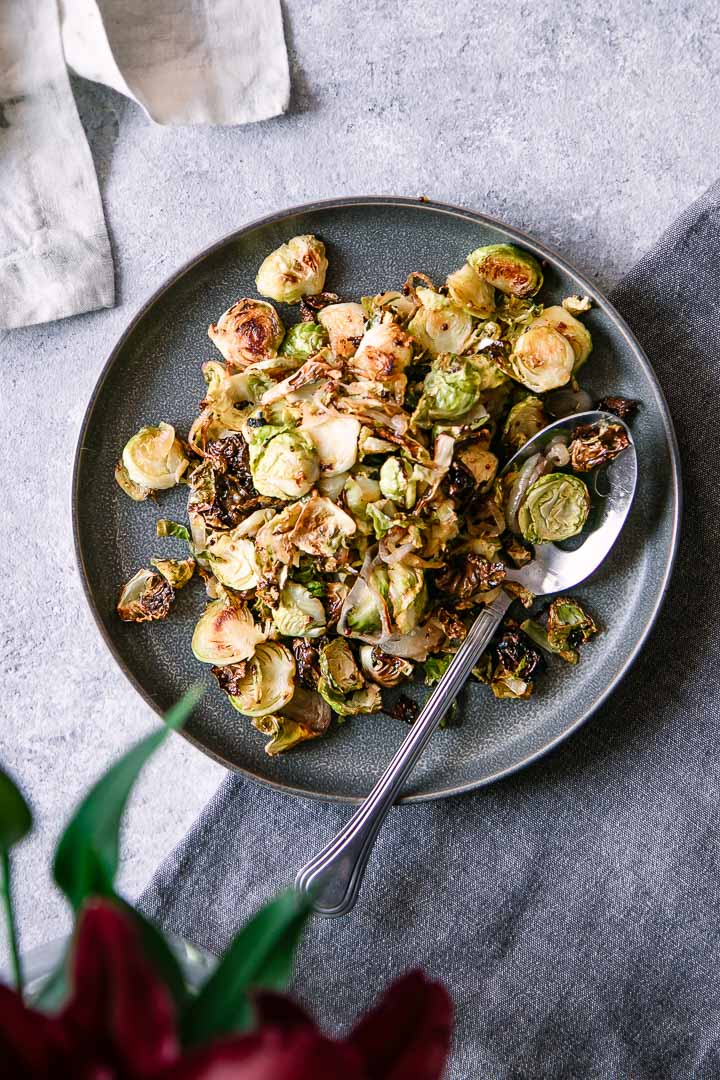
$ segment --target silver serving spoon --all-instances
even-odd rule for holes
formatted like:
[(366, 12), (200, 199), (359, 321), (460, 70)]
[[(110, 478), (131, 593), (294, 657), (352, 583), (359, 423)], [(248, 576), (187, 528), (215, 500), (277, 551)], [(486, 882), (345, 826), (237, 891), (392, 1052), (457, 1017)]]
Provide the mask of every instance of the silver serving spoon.
[[(380, 827), (433, 733), (472, 671), (512, 602), (512, 598), (504, 592), (480, 612), (460, 648), (388, 766), (358, 810), (330, 843), (297, 873), (295, 888), (307, 895), (315, 911), (326, 916), (344, 915), (351, 910), (357, 898), (367, 862)], [(524, 445), (504, 466), (503, 475), (532, 455), (544, 449), (560, 434), (570, 435), (576, 426), (606, 419), (625, 427), (631, 445), (608, 466), (609, 492), (596, 491), (601, 508), (593, 529), (576, 550), (563, 550), (551, 543), (536, 546), (534, 560), (522, 569), (508, 571), (507, 578), (522, 584), (537, 596), (568, 590), (581, 582), (597, 569), (614, 544), (627, 517), (634, 495), (637, 477), (637, 457), (630, 432), (616, 416), (593, 410), (561, 419), (549, 425)]]

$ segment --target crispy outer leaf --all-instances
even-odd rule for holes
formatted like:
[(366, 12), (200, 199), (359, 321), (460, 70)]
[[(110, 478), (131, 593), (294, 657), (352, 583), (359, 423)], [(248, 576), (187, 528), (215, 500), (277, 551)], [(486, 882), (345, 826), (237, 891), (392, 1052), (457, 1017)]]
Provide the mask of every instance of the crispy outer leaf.
[(247, 1030), (253, 1022), (253, 1011), (248, 991), (254, 988), (281, 990), (286, 986), (291, 974), (295, 951), (310, 911), (309, 904), (293, 890), (286, 890), (264, 906), (238, 934), (197, 996), (190, 1004), (182, 1022), (183, 1040), (186, 1044), (195, 1045), (224, 1034)]
[(119, 759), (96, 784), (79, 806), (59, 842), (53, 866), (55, 880), (76, 911), (86, 898), (93, 895), (112, 896), (118, 864), (120, 823), (132, 788), (143, 766), (164, 741), (170, 729), (178, 728), (185, 722), (203, 692), (201, 686), (190, 689), (184, 696), (165, 716), (165, 727), (145, 738)]
[(0, 851), (7, 851), (21, 840), (30, 832), (33, 823), (30, 809), (19, 789), (7, 773), (0, 769)]

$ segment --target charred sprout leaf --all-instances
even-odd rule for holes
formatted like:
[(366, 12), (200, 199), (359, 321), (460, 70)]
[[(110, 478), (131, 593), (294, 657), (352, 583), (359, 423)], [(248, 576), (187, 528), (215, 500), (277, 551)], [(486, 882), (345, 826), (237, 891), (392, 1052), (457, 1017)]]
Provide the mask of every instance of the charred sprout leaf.
[(183, 525), (168, 519), (159, 519), (156, 524), (156, 537), (174, 537), (190, 543), (191, 538), (188, 529)]
[(210, 602), (195, 629), (192, 640), (192, 649), (195, 656), (201, 662), (216, 665), (234, 664), (250, 658), (258, 645), (266, 636), (256, 624), (248, 607), (244, 604), (228, 603), (222, 600)]
[(116, 464), (115, 471), (115, 477), (116, 481), (120, 487), (129, 497), (135, 501), (144, 501), (153, 493), (151, 488), (133, 482), (121, 458)]
[(302, 321), (315, 322), (319, 321), (318, 315), (325, 307), (339, 302), (340, 298), (337, 294), (327, 291), (322, 292), (310, 295), (304, 295), (300, 301), (300, 312)]
[(281, 636), (314, 638), (324, 634), (326, 627), (325, 611), (321, 600), (316, 598), (302, 584), (292, 581), (286, 583), (281, 592), (277, 607), (273, 610), (272, 617), (275, 628)]
[(545, 669), (545, 663), (541, 654), (526, 635), (521, 632), (514, 624), (508, 624), (493, 648), (497, 661), (491, 677), (490, 685), (495, 697), (502, 699), (526, 699), (532, 694), (534, 677)]
[(387, 654), (379, 646), (365, 645), (360, 648), (360, 660), (362, 671), (367, 678), (383, 687), (395, 687), (412, 678), (414, 671), (414, 665), (408, 660)]
[(266, 755), (274, 756), (293, 748), (303, 742), (319, 737), (320, 733), (300, 723), (285, 716), (266, 714), (266, 715), (251, 717), (251, 723), (256, 730), (271, 737), (264, 747)]
[(366, 685), (361, 689), (344, 694), (339, 693), (324, 676), (320, 677), (317, 690), (320, 694), (338, 716), (344, 716), (375, 713), (382, 709), (382, 697), (380, 687), (374, 684)]
[(142, 568), (134, 575), (121, 591), (117, 606), (118, 614), (123, 621), (130, 622), (156, 621), (167, 617), (174, 598), (174, 591), (171, 585), (162, 574)]
[(196, 565), (194, 557), (183, 560), (155, 558), (150, 562), (160, 573), (174, 590), (182, 589), (193, 577)]
[(394, 624), (400, 634), (408, 634), (418, 626), (427, 608), (428, 594), (422, 569), (399, 562), (388, 565), (388, 595)]
[(562, 473), (543, 475), (530, 486), (518, 513), (519, 527), (524, 539), (532, 543), (556, 542), (569, 539), (582, 531), (590, 509), (590, 499), (587, 487), (580, 478)]
[(280, 350), (281, 355), (304, 361), (316, 355), (328, 342), (328, 334), (323, 326), (315, 322), (301, 322), (292, 326), (288, 329), (283, 343)]
[(569, 448), (572, 468), (578, 472), (588, 472), (613, 460), (629, 446), (630, 440), (623, 426), (619, 424), (602, 421), (594, 425), (584, 425), (575, 429), (574, 436)]
[(318, 576), (318, 568), (312, 560), (308, 559), (297, 569), (293, 571), (293, 577), (295, 581), (304, 586), (311, 596), (318, 598), (322, 598), (326, 596), (328, 591), (328, 587), (324, 581)]
[(608, 396), (597, 401), (595, 408), (599, 410), (611, 413), (624, 420), (633, 416), (638, 410), (640, 403), (639, 401), (615, 396)]
[(436, 586), (440, 591), (461, 601), (467, 600), (479, 593), (490, 591), (503, 583), (506, 577), (506, 568), (502, 562), (491, 562), (479, 555), (469, 554), (451, 559), (446, 568), (435, 579)]
[(122, 455), (122, 465), (131, 483), (139, 488), (146, 488), (152, 490), (163, 490), (171, 488), (179, 482), (189, 463), (182, 445), (175, 435), (175, 429), (164, 422), (155, 427), (151, 426), (142, 428), (125, 445)]
[(542, 400), (535, 396), (527, 396), (512, 407), (507, 417), (503, 430), (503, 441), (513, 452), (519, 449), (547, 425), (550, 421), (544, 409)]
[(468, 256), (468, 262), (481, 277), (502, 292), (516, 297), (523, 298), (535, 295), (543, 285), (543, 275), (539, 262), (530, 253), (510, 244), (498, 244), (477, 249)]
[(570, 664), (577, 664), (579, 657), (578, 648), (598, 632), (595, 622), (579, 603), (571, 598), (564, 597), (555, 599), (548, 607), (545, 626), (537, 620), (530, 619), (521, 624), (521, 629), (540, 647), (559, 656)]
[(407, 380), (405, 371), (412, 358), (413, 340), (395, 321), (389, 320), (370, 326), (364, 334), (355, 354), (346, 361), (349, 371), (356, 379), (378, 384), (381, 393), (399, 403), (403, 401)]
[(319, 653), (320, 644), (316, 641), (312, 641), (301, 638), (296, 638), (290, 643), (295, 660), (297, 678), (301, 686), (309, 690), (316, 690), (320, 676)]
[(383, 711), (387, 715), (408, 725), (412, 725), (416, 720), (420, 711), (420, 705), (406, 694), (402, 694), (391, 704), (383, 707)]
[(412, 463), (397, 456), (389, 456), (382, 464), (379, 475), (379, 485), (381, 493), (387, 498), (392, 500), (402, 507), (408, 510), (414, 506), (417, 494), (416, 470)]
[(466, 625), (459, 616), (450, 611), (445, 608), (441, 607), (434, 612), (434, 617), (441, 627), (445, 635), (447, 642), (452, 645), (458, 645), (464, 641), (468, 631)]
[(424, 664), (424, 677), (425, 685), (431, 687), (438, 683), (447, 670), (453, 658), (452, 653), (439, 656), (432, 656), (427, 659)]
[(337, 554), (341, 547), (356, 532), (356, 526), (352, 517), (326, 497), (313, 495), (304, 505), (293, 530), (291, 538), (297, 549), (311, 556), (330, 558)]
[(319, 465), (318, 456), (313, 442), (300, 431), (288, 432), (277, 435), (268, 442), (253, 463), (252, 472), (254, 485), (261, 494), (275, 498), (286, 500), (294, 500), (309, 492), (319, 475)]
[(245, 673), (235, 681), (234, 690), (229, 699), (235, 709), (247, 716), (258, 717), (281, 712), (292, 698), (295, 690), (295, 662), (292, 653), (285, 646), (273, 641), (265, 641), (257, 645), (253, 654), (247, 661)]
[(249, 447), (241, 433), (235, 433), (210, 442), (207, 446), (205, 452), (206, 460), (210, 462), (215, 470), (220, 474), (231, 473), (248, 493), (254, 494), (249, 459)]
[(458, 463), (468, 471), (474, 480), (477, 493), (482, 494), (491, 489), (499, 464), (497, 456), (488, 450), (488, 441), (482, 432), (479, 437), (466, 440), (459, 448), (456, 455)]
[(234, 367), (241, 369), (262, 360), (275, 357), (284, 336), (284, 328), (276, 310), (270, 303), (250, 298), (245, 298), (238, 301), (222, 315), (217, 324), (210, 324), (208, 335), (228, 363)]
[(532, 559), (533, 555), (531, 550), (522, 543), (520, 539), (515, 536), (504, 542), (504, 548), (506, 553), (516, 567), (520, 568), (528, 564)]
[(229, 695), (233, 696), (237, 695), (240, 681), (245, 678), (247, 671), (248, 663), (246, 660), (221, 666), (213, 666), (210, 670), (216, 679), (220, 688)]
[(266, 257), (259, 269), (256, 280), (256, 285), (259, 293), (279, 302), (296, 303), (304, 296), (322, 293), (328, 264), (323, 243), (313, 235), (300, 235), (293, 238)]
[(592, 350), (592, 341), (590, 333), (584, 325), (563, 307), (559, 306), (552, 306), (544, 309), (542, 315), (533, 321), (532, 328), (543, 327), (550, 327), (562, 335), (570, 344), (573, 350), (574, 356), (573, 372), (577, 372), (588, 358)]
[(518, 582), (506, 581), (504, 584), (504, 588), (507, 593), (522, 604), (522, 606), (528, 609), (532, 607), (535, 599), (534, 595), (525, 587)]
[[(188, 513), (192, 526), (194, 514), (196, 522), (201, 521), (205, 530), (210, 529), (231, 529), (239, 523), (253, 506), (253, 496), (233, 475), (218, 470), (211, 460), (207, 460), (194, 469), (189, 478), (189, 483), (191, 490), (188, 502)], [(198, 550), (198, 543), (193, 529), (193, 540)]]

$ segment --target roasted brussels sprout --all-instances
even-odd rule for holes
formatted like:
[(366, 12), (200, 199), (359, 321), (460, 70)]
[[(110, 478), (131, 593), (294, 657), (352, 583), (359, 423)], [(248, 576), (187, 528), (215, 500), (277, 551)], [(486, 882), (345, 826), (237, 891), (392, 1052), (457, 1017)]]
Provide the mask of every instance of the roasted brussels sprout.
[(394, 501), (399, 506), (409, 510), (414, 506), (417, 495), (417, 482), (415, 476), (415, 468), (410, 462), (397, 456), (392, 456), (385, 459), (381, 467), (379, 477), (379, 484), (381, 492), (385, 497)]
[(418, 288), (416, 294), (420, 305), (408, 325), (408, 331), (422, 349), (432, 357), (447, 353), (460, 354), (468, 348), (473, 330), (473, 322), (469, 312), (446, 296), (427, 288)]
[(319, 659), (319, 650), (322, 644), (318, 639), (310, 640), (303, 638), (295, 638), (291, 643), (291, 647), (296, 663), (296, 673), (297, 679), (301, 686), (309, 690), (315, 690), (320, 676)]
[(181, 524), (168, 519), (159, 519), (156, 523), (156, 537), (172, 537), (183, 540), (190, 544), (190, 534), (187, 528)]
[(340, 303), (326, 306), (318, 315), (318, 319), (329, 335), (330, 347), (334, 356), (344, 360), (355, 354), (365, 332), (365, 314), (361, 305), (356, 303)]
[(288, 431), (277, 435), (266, 444), (252, 464), (252, 475), (255, 488), (262, 494), (270, 497), (287, 500), (297, 499), (309, 492), (319, 475), (319, 462), (315, 445), (308, 436), (299, 431)]
[(382, 709), (382, 697), (380, 688), (375, 684), (366, 685), (359, 689), (343, 695), (333, 688), (325, 678), (321, 676), (318, 685), (318, 692), (329, 705), (332, 710), (340, 716), (344, 716), (375, 713)]
[(221, 666), (227, 664), (234, 664), (250, 658), (255, 651), (257, 645), (266, 637), (256, 624), (248, 607), (244, 604), (229, 604), (222, 600), (216, 600), (209, 604), (197, 624), (192, 639), (192, 649), (195, 656), (201, 662)]
[(273, 641), (264, 641), (257, 645), (253, 655), (247, 660), (244, 674), (236, 680), (229, 700), (236, 710), (250, 717), (259, 717), (280, 712), (291, 700), (295, 691), (295, 662), (291, 652), (285, 646)]
[(557, 654), (568, 663), (577, 664), (579, 660), (578, 648), (598, 632), (598, 628), (591, 616), (587, 613), (579, 602), (567, 597), (554, 599), (548, 608), (545, 628), (539, 621), (532, 619), (527, 620), (521, 624), (521, 629), (540, 647)]
[(255, 546), (253, 542), (234, 531), (215, 534), (208, 543), (205, 555), (216, 578), (225, 586), (240, 591), (247, 591), (256, 588), (260, 575), (256, 557)]
[(135, 574), (122, 589), (117, 605), (118, 614), (123, 621), (132, 622), (143, 622), (163, 619), (168, 615), (174, 596), (174, 590), (166, 578), (160, 573), (143, 569)]
[(280, 350), (281, 355), (304, 361), (314, 356), (328, 344), (328, 333), (320, 323), (310, 322), (300, 322), (289, 327)]
[(562, 473), (552, 473), (542, 476), (530, 486), (518, 514), (519, 529), (524, 539), (532, 543), (556, 542), (566, 540), (581, 532), (587, 519), (590, 508), (590, 499), (587, 487), (580, 478)]
[(401, 634), (407, 634), (418, 625), (427, 608), (428, 594), (422, 569), (396, 562), (388, 566), (388, 594), (394, 623)]
[(300, 235), (293, 238), (266, 257), (261, 265), (256, 278), (256, 286), (260, 294), (276, 301), (292, 304), (298, 302), (304, 296), (322, 293), (328, 264), (323, 243), (313, 235)]
[(471, 359), (448, 354), (436, 357), (425, 379), (422, 395), (413, 415), (413, 424), (417, 427), (429, 427), (439, 420), (453, 420), (463, 416), (479, 401), (481, 390), (481, 378), (477, 368)]
[(504, 629), (499, 639), (492, 650), (497, 661), (490, 679), (490, 686), (495, 697), (502, 699), (525, 699), (531, 696), (534, 687), (533, 678), (544, 670), (545, 663), (540, 653), (528, 638), (514, 625), (508, 625)]
[(414, 665), (408, 660), (385, 653), (377, 646), (365, 645), (360, 648), (360, 662), (364, 675), (379, 686), (388, 688), (395, 687), (412, 678), (414, 671)]
[(368, 505), (379, 500), (382, 495), (379, 482), (362, 473), (358, 473), (349, 477), (344, 488), (344, 498), (345, 504), (353, 516), (359, 530), (367, 535), (372, 531), (372, 525), (367, 512)]
[(306, 416), (301, 429), (309, 435), (317, 451), (321, 477), (327, 478), (346, 473), (356, 464), (358, 452), (358, 441), (360, 433), (360, 422), (353, 417), (321, 413)]
[(465, 263), (463, 267), (447, 276), (447, 287), (449, 295), (456, 305), (478, 318), (487, 319), (491, 317), (495, 309), (495, 294), (493, 284), (481, 277), (470, 263)]
[(335, 638), (323, 647), (320, 651), (319, 658), (320, 670), (322, 675), (333, 689), (340, 693), (344, 693), (362, 688), (364, 681), (355, 661), (351, 648), (343, 638)]
[(443, 571), (435, 579), (436, 586), (443, 593), (454, 598), (458, 601), (466, 601), (480, 593), (492, 591), (506, 579), (506, 568), (502, 562), (491, 562), (476, 553), (463, 556), (458, 556), (451, 560)]
[(497, 456), (488, 450), (488, 440), (481, 435), (462, 444), (456, 454), (458, 463), (468, 472), (474, 483), (476, 493), (482, 494), (490, 490), (496, 475), (499, 464)]
[[(233, 475), (220, 473), (210, 461), (203, 461), (189, 476), (190, 494), (188, 500), (188, 513), (191, 523), (201, 520), (206, 529), (230, 529), (237, 525), (252, 506), (252, 493), (257, 494), (250, 480), (250, 492)], [(198, 542), (193, 528), (193, 540), (197, 549)]]
[(582, 322), (577, 319), (562, 306), (552, 306), (544, 309), (542, 315), (532, 321), (531, 327), (550, 327), (555, 330), (568, 340), (572, 347), (574, 354), (573, 372), (577, 372), (588, 358), (592, 350), (592, 339), (589, 332)]
[(570, 380), (575, 362), (575, 353), (569, 340), (551, 326), (533, 324), (517, 339), (513, 351), (506, 364), (506, 370), (514, 379), (536, 393), (543, 393), (564, 385)]
[(273, 623), (278, 633), (287, 637), (303, 637), (312, 638), (321, 636), (325, 632), (326, 618), (323, 603), (311, 594), (309, 590), (301, 584), (292, 581), (286, 583), (281, 592), (278, 605), (272, 612)]
[(323, 496), (313, 495), (303, 507), (293, 530), (291, 538), (297, 549), (311, 555), (329, 558), (336, 555), (341, 545), (356, 532), (356, 526), (353, 518), (329, 499)]
[(161, 574), (174, 590), (182, 589), (193, 577), (196, 565), (194, 557), (182, 560), (172, 559), (153, 558), (150, 563)]
[(574, 436), (569, 448), (570, 460), (573, 469), (578, 472), (588, 472), (614, 459), (630, 445), (630, 440), (624, 427), (619, 424), (602, 421), (594, 425), (584, 425), (575, 429)]
[(216, 324), (210, 324), (208, 335), (228, 363), (235, 368), (242, 369), (260, 360), (275, 357), (284, 337), (284, 327), (275, 308), (267, 302), (250, 298), (240, 299), (222, 315)]
[(535, 396), (528, 396), (515, 404), (511, 409), (507, 417), (503, 430), (503, 441), (513, 452), (519, 449), (540, 431), (550, 422), (545, 412), (542, 400)]
[(125, 445), (122, 455), (122, 464), (131, 483), (139, 488), (154, 490), (163, 490), (171, 488), (178, 483), (188, 467), (189, 462), (182, 445), (175, 435), (175, 430), (171, 425), (161, 422), (158, 426), (141, 428)]
[(571, 295), (562, 300), (562, 307), (574, 317), (587, 312), (592, 308), (592, 300), (587, 296)]
[(252, 726), (263, 734), (270, 736), (270, 740), (266, 743), (264, 749), (266, 754), (273, 756), (284, 752), (305, 741), (319, 737), (322, 733), (284, 715), (268, 715), (251, 717)]
[(534, 296), (543, 285), (543, 274), (537, 259), (530, 253), (510, 244), (497, 244), (476, 249), (468, 257), (468, 262), (481, 277), (502, 292), (520, 298)]
[(384, 321), (369, 328), (365, 333), (354, 356), (350, 357), (347, 362), (350, 371), (355, 377), (385, 385), (390, 391), (394, 391), (397, 400), (402, 400), (406, 384), (405, 370), (412, 357), (412, 339), (395, 321)]

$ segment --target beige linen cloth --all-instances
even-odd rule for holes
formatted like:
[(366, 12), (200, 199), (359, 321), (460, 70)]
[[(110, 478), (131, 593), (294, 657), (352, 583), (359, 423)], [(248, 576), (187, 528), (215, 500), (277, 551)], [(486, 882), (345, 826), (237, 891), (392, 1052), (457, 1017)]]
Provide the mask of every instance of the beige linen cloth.
[(161, 124), (243, 124), (284, 113), (289, 99), (289, 69), (279, 0), (0, 0), (0, 328), (13, 328), (48, 321), (114, 304), (113, 262), (93, 162), (70, 87), (68, 67), (81, 76), (104, 83), (138, 102), (152, 121)]

